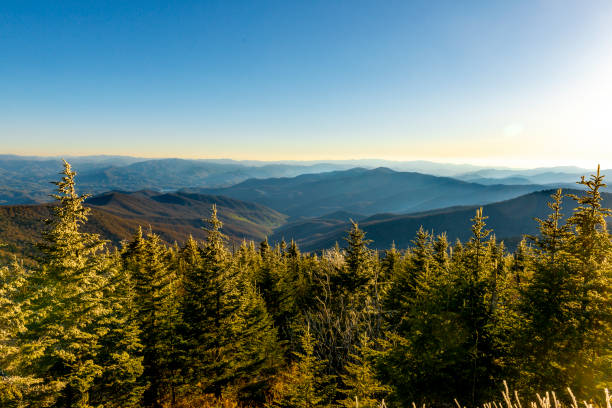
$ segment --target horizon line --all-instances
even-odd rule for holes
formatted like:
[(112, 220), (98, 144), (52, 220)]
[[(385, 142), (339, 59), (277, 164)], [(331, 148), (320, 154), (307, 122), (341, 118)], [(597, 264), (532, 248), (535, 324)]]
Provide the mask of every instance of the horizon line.
[[(266, 164), (281, 164), (304, 163), (313, 164), (363, 162), (374, 161), (387, 162), (399, 164), (420, 163), (425, 163), (443, 165), (473, 167), (482, 169), (491, 168), (509, 170), (520, 170), (544, 168), (573, 167), (582, 170), (589, 170), (591, 166), (587, 166), (581, 161), (580, 163), (555, 160), (546, 163), (524, 159), (505, 160), (493, 157), (489, 158), (454, 159), (426, 158), (406, 158), (366, 157), (306, 159), (268, 159), (234, 158), (226, 156), (215, 157), (173, 156), (134, 156), (127, 154), (111, 154), (107, 153), (93, 154), (51, 154), (47, 155), (14, 153), (0, 153), (0, 156), (11, 156), (21, 158), (54, 159), (71, 158), (81, 159), (92, 158), (126, 158), (144, 161), (155, 160), (215, 161), (231, 161), (240, 163), (251, 162)], [(604, 169), (609, 168), (608, 164), (600, 165)], [(510, 162), (517, 163), (517, 161), (522, 164), (509, 164)], [(491, 162), (496, 161), (500, 164), (495, 164)], [(595, 168), (600, 164), (596, 164), (593, 168)], [(525, 164), (532, 161), (532, 164)]]

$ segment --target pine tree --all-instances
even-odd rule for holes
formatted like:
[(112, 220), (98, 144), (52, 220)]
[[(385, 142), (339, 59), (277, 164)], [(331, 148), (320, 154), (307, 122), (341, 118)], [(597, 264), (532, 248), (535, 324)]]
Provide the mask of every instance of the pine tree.
[(443, 273), (448, 270), (450, 259), (448, 251), (449, 251), (449, 246), (447, 238), (446, 233), (442, 233), (435, 238), (433, 245), (433, 257), (438, 269), (438, 273)]
[(315, 285), (313, 281), (313, 271), (317, 268), (310, 264), (309, 259), (302, 255), (296, 242), (292, 240), (284, 254), (282, 262), (277, 265), (279, 272), (275, 291), (278, 297), (278, 315), (274, 321), (279, 333), (279, 339), (284, 342), (288, 342), (291, 346), (285, 348), (285, 358), (292, 358), (292, 353), (299, 341), (301, 326), (304, 312), (312, 307), (312, 301), (314, 297)]
[(274, 388), (273, 399), (268, 406), (287, 408), (302, 408), (331, 407), (336, 393), (334, 378), (326, 373), (325, 361), (319, 360), (314, 354), (315, 342), (308, 326), (301, 335), (301, 351), (295, 353), (296, 360), (291, 366), (281, 382)]
[(118, 253), (114, 253), (106, 257), (105, 274), (107, 278), (107, 284), (104, 291), (102, 301), (110, 312), (102, 322), (107, 330), (101, 336), (99, 341), (100, 347), (97, 357), (103, 369), (103, 374), (96, 382), (91, 392), (91, 405), (120, 408), (139, 407), (144, 389), (141, 377), (143, 371), (142, 360), (142, 345), (140, 341), (141, 334), (137, 320), (133, 286), (130, 275), (124, 270)]
[(516, 286), (518, 292), (520, 293), (531, 279), (534, 257), (532, 250), (527, 243), (526, 239), (524, 236), (519, 243), (513, 255), (511, 270)]
[(576, 201), (577, 206), (568, 221), (575, 234), (568, 240), (568, 249), (571, 255), (570, 261), (571, 269), (571, 285), (575, 300), (568, 305), (572, 319), (575, 323), (576, 335), (568, 339), (572, 348), (576, 350), (575, 359), (571, 368), (572, 373), (571, 386), (580, 391), (587, 392), (595, 392), (598, 386), (607, 382), (612, 376), (612, 345), (609, 340), (612, 333), (612, 242), (605, 219), (612, 215), (612, 210), (602, 207), (602, 199), (600, 190), (606, 187), (598, 165), (596, 173), (587, 180), (583, 176), (579, 184), (587, 187), (583, 196), (569, 195)]
[(188, 351), (187, 366), (189, 371), (188, 380), (192, 388), (202, 393), (213, 393), (217, 396), (221, 396), (222, 390), (236, 380), (240, 363), (237, 355), (240, 351), (236, 346), (239, 337), (242, 320), (239, 315), (240, 306), (240, 292), (238, 286), (238, 275), (225, 245), (226, 237), (221, 231), (222, 224), (217, 215), (216, 206), (213, 205), (210, 217), (207, 221), (209, 227), (204, 229), (208, 235), (203, 245), (201, 266), (185, 276), (185, 294), (182, 306), (182, 314), (184, 323), (185, 343)]
[(366, 408), (378, 408), (382, 402), (391, 391), (390, 387), (382, 384), (377, 378), (375, 368), (372, 362), (373, 355), (369, 339), (365, 334), (360, 337), (360, 344), (357, 348), (357, 352), (351, 355), (351, 360), (346, 364), (345, 369), (346, 373), (341, 376), (342, 382), (345, 388), (343, 391), (345, 398), (339, 403), (346, 408), (355, 408), (356, 406)]
[[(420, 227), (410, 249), (406, 254), (406, 260), (402, 268), (396, 271), (394, 276), (391, 277), (392, 281), (389, 290), (386, 295), (385, 304), (386, 309), (389, 313), (387, 316), (388, 322), (393, 328), (401, 330), (407, 329), (405, 325), (407, 321), (403, 317), (412, 310), (412, 304), (416, 299), (416, 294), (419, 284), (424, 284), (426, 279), (430, 276), (430, 269), (434, 262), (432, 242), (431, 234)], [(399, 325), (403, 325), (403, 328), (398, 328)]]
[[(466, 359), (465, 346), (467, 335), (465, 327), (456, 307), (457, 289), (456, 282), (449, 277), (451, 265), (445, 265), (444, 245), (438, 245), (438, 252), (434, 251), (431, 234), (420, 228), (408, 253), (405, 267), (393, 277), (392, 288), (387, 295), (387, 314), (388, 324), (387, 341), (382, 342), (385, 347), (379, 352), (381, 361), (378, 367), (382, 379), (388, 384), (393, 386), (395, 402), (401, 406), (416, 402), (436, 405), (455, 396), (449, 394), (457, 392), (457, 373)], [(432, 388), (436, 390), (435, 394), (431, 393)]]
[(492, 231), (485, 228), (487, 216), (484, 216), (481, 207), (472, 220), (472, 236), (467, 243), (463, 256), (463, 271), (459, 274), (458, 289), (459, 300), (462, 304), (459, 308), (459, 312), (468, 332), (468, 339), (465, 345), (468, 359), (465, 363), (463, 375), (468, 379), (469, 389), (469, 394), (464, 397), (474, 406), (484, 395), (483, 391), (491, 389), (491, 378), (497, 367), (494, 343), (491, 333), (493, 329), (492, 324), (492, 316), (491, 299), (494, 289), (491, 285), (491, 275), (495, 273), (496, 265), (492, 261), (496, 243), (494, 238), (487, 240)]
[(347, 244), (345, 260), (346, 262), (346, 269), (338, 273), (333, 279), (332, 283), (343, 291), (353, 293), (361, 287), (369, 282), (372, 277), (372, 266), (371, 262), (372, 254), (367, 245), (372, 241), (365, 239), (365, 232), (361, 230), (356, 222), (352, 221), (352, 227), (346, 240)]
[(273, 324), (273, 319), (268, 313), (265, 302), (256, 289), (249, 281), (243, 279), (239, 287), (241, 295), (240, 302), (240, 307), (237, 313), (239, 320), (239, 329), (235, 338), (237, 352), (232, 355), (233, 394), (244, 400), (251, 401), (255, 400), (263, 401), (271, 380), (284, 360), (278, 339), (277, 331)]
[(571, 232), (569, 226), (562, 224), (562, 207), (563, 195), (561, 190), (557, 190), (555, 194), (551, 195), (552, 201), (547, 204), (552, 211), (545, 220), (538, 219), (540, 233), (539, 237), (529, 237), (534, 241), (535, 253), (533, 260), (533, 278), (523, 286), (519, 309), (525, 321), (525, 327), (519, 333), (518, 351), (516, 353), (522, 361), (523, 369), (521, 386), (536, 392), (560, 384), (568, 385), (567, 370), (568, 359), (572, 358), (566, 347), (566, 339), (572, 336), (572, 320), (567, 313), (566, 305), (571, 302), (572, 292), (567, 250)]
[[(29, 278), (27, 285), (31, 295), (27, 303), (25, 330), (20, 332), (17, 339), (22, 355), (18, 370), (25, 376), (40, 378), (43, 383), (37, 388), (38, 396), (31, 396), (30, 406), (45, 405), (89, 407), (93, 395), (101, 381), (113, 377), (103, 358), (105, 354), (105, 337), (112, 328), (108, 324), (114, 313), (104, 296), (109, 294), (108, 257), (100, 252), (104, 244), (97, 235), (80, 232), (80, 227), (86, 222), (89, 209), (82, 205), (87, 195), (76, 195), (74, 178), (76, 174), (65, 160), (61, 181), (54, 183), (59, 191), (52, 196), (58, 201), (53, 210), (53, 218), (47, 221), (47, 228), (43, 233), (44, 241), (40, 248), (43, 254), (39, 262), (40, 266)], [(117, 339), (125, 340), (119, 365), (132, 368), (132, 373), (123, 377), (114, 376), (113, 381), (130, 395), (138, 394), (138, 388), (132, 380), (139, 374), (138, 361), (132, 353), (138, 351), (130, 346), (135, 344), (127, 333), (117, 332)], [(113, 396), (103, 392), (102, 398), (112, 401)]]
[(131, 278), (133, 286), (135, 306), (135, 315), (141, 334), (140, 338), (143, 348), (143, 379), (147, 385), (143, 397), (143, 406), (148, 407), (161, 407), (164, 391), (172, 387), (173, 375), (177, 370), (175, 366), (176, 356), (176, 327), (179, 322), (176, 307), (177, 278), (170, 268), (168, 249), (161, 242), (158, 236), (151, 232), (145, 238), (140, 228), (125, 249), (122, 255), (124, 266)]
[(401, 253), (397, 249), (393, 241), (391, 248), (384, 251), (384, 254), (381, 261), (381, 274), (384, 280), (388, 280), (397, 275), (402, 267), (402, 257)]
[(36, 383), (36, 378), (20, 377), (17, 364), (22, 356), (19, 353), (19, 349), (14, 341), (25, 328), (27, 305), (23, 302), (28, 298), (27, 289), (28, 270), (16, 258), (11, 265), (0, 267), (0, 402), (0, 407), (15, 408), (25, 406), (24, 400), (27, 396), (28, 388)]

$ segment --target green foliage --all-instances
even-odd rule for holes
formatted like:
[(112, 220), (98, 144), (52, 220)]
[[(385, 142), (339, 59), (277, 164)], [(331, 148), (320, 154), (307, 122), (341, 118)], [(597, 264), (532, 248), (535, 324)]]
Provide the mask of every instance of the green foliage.
[[(140, 391), (134, 382), (142, 370), (137, 356), (138, 343), (129, 326), (124, 333), (122, 324), (129, 315), (118, 307), (112, 307), (115, 290), (110, 286), (113, 264), (108, 255), (100, 252), (105, 244), (95, 235), (80, 232), (80, 228), (87, 219), (88, 209), (82, 206), (86, 196), (77, 196), (74, 186), (74, 173), (65, 161), (61, 181), (55, 183), (59, 191), (54, 196), (58, 202), (43, 234), (44, 243), (40, 246), (43, 254), (37, 268), (27, 275), (23, 290), (27, 290), (27, 297), (16, 296), (17, 304), (23, 312), (18, 324), (21, 326), (12, 339), (12, 364), (8, 366), (13, 377), (29, 379), (32, 385), (25, 391), (29, 406), (56, 405), (70, 407), (90, 407), (96, 398), (106, 401), (116, 399), (115, 390), (121, 389), (126, 406), (133, 406)], [(105, 350), (99, 350), (112, 338), (115, 347), (113, 356)]]
[(74, 187), (74, 173), (66, 162), (39, 250), (36, 262), (11, 261), (0, 267), (0, 407), (185, 407), (189, 406), (356, 407), (405, 406), (414, 403), (445, 407), (453, 399), (475, 406), (496, 397), (502, 378), (523, 393), (570, 386), (581, 395), (594, 395), (595, 389), (610, 386), (612, 372), (612, 240), (605, 221), (611, 210), (602, 207), (603, 176), (598, 173), (579, 182), (586, 188), (585, 195), (572, 195), (576, 208), (564, 223), (562, 190), (553, 194), (548, 217), (539, 219), (540, 234), (521, 241), (512, 255), (488, 228), (481, 208), (473, 216), (470, 240), (449, 244), (447, 237), (419, 228), (408, 249), (390, 248), (378, 254), (355, 222), (347, 233), (346, 244), (315, 254), (301, 252), (296, 243), (245, 242), (232, 250), (214, 205), (200, 242), (191, 237), (182, 245), (167, 246), (155, 232), (138, 230), (119, 252), (110, 250), (98, 236), (83, 231), (89, 212)]
[(277, 334), (266, 308), (265, 302), (249, 279), (253, 275), (239, 268), (244, 264), (234, 261), (225, 244), (226, 237), (220, 232), (222, 225), (217, 216), (216, 207), (213, 206), (206, 231), (208, 236), (201, 250), (195, 250), (193, 241), (182, 251), (189, 254), (184, 279), (184, 297), (182, 302), (183, 336), (183, 351), (186, 373), (191, 388), (203, 393), (214, 393), (217, 397), (228, 390), (243, 397), (254, 397), (260, 393), (281, 362), (281, 354), (277, 339)]
[(297, 360), (290, 366), (283, 380), (285, 380), (276, 387), (274, 398), (270, 405), (271, 407), (298, 408), (331, 407), (336, 393), (334, 378), (326, 373), (325, 361), (317, 358), (314, 353), (315, 341), (310, 331), (310, 327), (307, 327), (300, 338), (301, 342), (301, 351), (294, 352)]
[(346, 408), (353, 408), (357, 406), (365, 408), (378, 408), (391, 391), (390, 387), (381, 383), (378, 379), (376, 371), (372, 361), (374, 352), (370, 347), (369, 340), (366, 335), (361, 335), (360, 342), (356, 354), (351, 354), (351, 360), (346, 364), (345, 368), (346, 374), (341, 376), (344, 387), (343, 393), (347, 396), (339, 403)]
[(123, 266), (130, 278), (133, 286), (134, 316), (141, 334), (140, 338), (143, 348), (142, 352), (144, 370), (142, 380), (147, 386), (144, 393), (143, 400), (144, 407), (160, 407), (164, 393), (171, 389), (178, 367), (175, 367), (177, 343), (176, 327), (178, 322), (177, 296), (178, 284), (176, 273), (170, 266), (171, 256), (170, 251), (161, 242), (158, 236), (150, 232), (144, 237), (140, 228), (122, 254)]

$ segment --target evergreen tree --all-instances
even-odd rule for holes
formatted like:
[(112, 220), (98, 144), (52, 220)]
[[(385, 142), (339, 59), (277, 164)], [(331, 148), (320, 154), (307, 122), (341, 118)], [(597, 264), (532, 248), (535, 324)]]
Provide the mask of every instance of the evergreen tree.
[(341, 405), (347, 408), (361, 407), (366, 408), (378, 408), (382, 402), (391, 390), (389, 386), (384, 385), (377, 379), (375, 368), (371, 361), (373, 357), (373, 351), (370, 347), (369, 340), (365, 334), (360, 337), (360, 344), (357, 348), (357, 353), (351, 355), (351, 360), (345, 366), (346, 373), (340, 377), (345, 388), (343, 391), (345, 398), (339, 402)]
[(352, 221), (352, 227), (346, 240), (347, 244), (345, 260), (346, 264), (346, 268), (333, 277), (332, 283), (343, 291), (353, 293), (361, 287), (369, 282), (372, 277), (372, 255), (370, 250), (367, 246), (372, 241), (365, 239), (365, 232), (361, 230), (356, 222)]
[(268, 389), (271, 380), (283, 362), (283, 357), (278, 338), (277, 331), (273, 324), (273, 320), (267, 311), (265, 302), (250, 282), (244, 280), (240, 285), (240, 308), (237, 313), (239, 318), (239, 330), (236, 337), (236, 352), (232, 357), (233, 383), (234, 393), (241, 399), (249, 401), (257, 400), (261, 401), (265, 400), (265, 393)]
[(318, 359), (314, 354), (315, 342), (309, 328), (306, 328), (301, 337), (301, 351), (295, 353), (297, 359), (291, 366), (282, 381), (275, 387), (273, 398), (269, 406), (287, 408), (302, 408), (331, 407), (336, 393), (334, 378), (326, 374), (325, 362)]
[(438, 269), (438, 273), (443, 273), (447, 271), (449, 266), (450, 259), (448, 251), (449, 251), (449, 246), (447, 238), (446, 233), (442, 233), (435, 238), (433, 245), (433, 257)]
[[(29, 401), (30, 406), (45, 405), (72, 407), (90, 407), (94, 392), (100, 392), (99, 397), (109, 401), (114, 401), (116, 396), (99, 387), (101, 382), (112, 380), (116, 386), (132, 396), (139, 392), (134, 380), (139, 374), (139, 361), (132, 353), (137, 352), (137, 345), (129, 331), (114, 331), (115, 339), (123, 342), (118, 349), (121, 353), (114, 366), (108, 366), (104, 348), (106, 335), (113, 330), (111, 322), (114, 312), (109, 306), (110, 299), (105, 299), (105, 295), (111, 296), (107, 288), (109, 284), (108, 257), (100, 253), (105, 243), (96, 235), (81, 232), (80, 227), (86, 222), (89, 209), (83, 206), (86, 195), (76, 195), (74, 178), (75, 173), (65, 161), (61, 181), (54, 183), (59, 191), (52, 196), (58, 201), (53, 210), (53, 218), (47, 221), (48, 228), (43, 233), (42, 255), (39, 268), (29, 277), (27, 286), (31, 296), (28, 300), (25, 327), (19, 334), (17, 340), (23, 357), (17, 370), (25, 376), (40, 378), (42, 384), (36, 388), (40, 392)], [(132, 371), (128, 374), (119, 376), (112, 373), (116, 366)]]
[(560, 189), (555, 194), (551, 195), (552, 201), (548, 203), (551, 213), (545, 220), (538, 219), (540, 233), (539, 237), (531, 237), (535, 245), (535, 256), (533, 260), (533, 277), (523, 288), (520, 306), (520, 311), (525, 321), (525, 326), (519, 333), (521, 341), (517, 343), (517, 354), (523, 362), (523, 368), (521, 386), (534, 391), (539, 391), (558, 384), (568, 384), (566, 367), (571, 356), (565, 340), (572, 336), (572, 320), (568, 314), (566, 305), (572, 302), (573, 290), (570, 283), (571, 273), (568, 262), (567, 246), (571, 233), (569, 226), (562, 224), (562, 207), (563, 195)]
[(0, 267), (0, 406), (9, 408), (25, 406), (24, 400), (27, 396), (28, 388), (36, 383), (36, 378), (20, 377), (16, 365), (22, 357), (14, 340), (25, 328), (27, 305), (23, 302), (28, 298), (27, 287), (28, 271), (24, 268), (23, 264), (15, 259), (11, 265)]
[(142, 345), (140, 341), (141, 334), (136, 317), (136, 311), (134, 299), (134, 289), (130, 275), (123, 269), (118, 252), (106, 257), (105, 274), (107, 278), (107, 283), (104, 289), (102, 301), (109, 312), (102, 322), (106, 330), (101, 336), (99, 342), (100, 347), (97, 358), (104, 369), (102, 375), (96, 382), (91, 392), (91, 405), (96, 406), (114, 407), (118, 408), (139, 407), (144, 389), (141, 379), (143, 370), (142, 361)]
[(225, 245), (226, 238), (221, 232), (222, 225), (217, 216), (216, 206), (213, 206), (206, 231), (208, 235), (203, 247), (201, 266), (189, 269), (185, 277), (185, 293), (182, 310), (187, 351), (187, 364), (191, 385), (204, 393), (213, 393), (217, 396), (221, 395), (224, 389), (243, 397), (247, 394), (250, 398), (262, 391), (263, 385), (280, 362), (280, 350), (278, 346), (275, 329), (262, 299), (250, 282), (248, 271), (242, 275), (238, 264), (234, 263)]
[(189, 355), (190, 381), (192, 385), (197, 387), (203, 392), (212, 392), (217, 396), (221, 395), (222, 388), (232, 380), (232, 361), (233, 341), (238, 328), (237, 313), (240, 305), (236, 271), (232, 267), (228, 252), (225, 246), (225, 237), (221, 232), (222, 223), (217, 216), (216, 206), (213, 205), (210, 218), (206, 221), (210, 226), (205, 229), (208, 235), (202, 250), (202, 263), (200, 268), (194, 268), (193, 274), (185, 276), (185, 296), (182, 308), (182, 314), (185, 327)]
[(133, 284), (135, 307), (135, 315), (141, 334), (140, 338), (143, 346), (143, 379), (147, 385), (143, 397), (143, 406), (148, 407), (161, 407), (163, 398), (164, 392), (172, 388), (173, 375), (176, 371), (175, 363), (177, 346), (176, 331), (177, 320), (176, 297), (177, 286), (176, 275), (171, 271), (169, 263), (169, 253), (167, 249), (161, 242), (158, 236), (150, 232), (146, 238), (140, 228), (127, 246), (122, 255), (124, 267), (128, 272)]
[(496, 272), (496, 266), (493, 262), (496, 242), (494, 238), (486, 241), (492, 231), (485, 228), (487, 216), (484, 216), (481, 207), (472, 220), (472, 236), (467, 243), (463, 253), (463, 269), (458, 275), (457, 287), (458, 289), (456, 301), (461, 302), (458, 308), (459, 313), (467, 331), (466, 354), (461, 374), (467, 380), (469, 393), (462, 398), (474, 405), (487, 396), (486, 392), (492, 388), (491, 379), (493, 374), (499, 369), (494, 348), (491, 300), (495, 288), (491, 285), (491, 275)]
[(606, 187), (598, 165), (596, 173), (587, 180), (583, 177), (579, 183), (587, 188), (582, 196), (570, 195), (578, 204), (568, 222), (574, 232), (567, 243), (570, 254), (571, 282), (574, 298), (568, 308), (572, 319), (575, 323), (576, 335), (567, 339), (570, 343), (570, 347), (577, 351), (571, 368), (572, 376), (570, 385), (581, 392), (596, 392), (597, 388), (612, 378), (612, 345), (609, 340), (612, 333), (612, 241), (605, 219), (612, 214), (612, 210), (602, 207), (602, 199), (600, 190)]

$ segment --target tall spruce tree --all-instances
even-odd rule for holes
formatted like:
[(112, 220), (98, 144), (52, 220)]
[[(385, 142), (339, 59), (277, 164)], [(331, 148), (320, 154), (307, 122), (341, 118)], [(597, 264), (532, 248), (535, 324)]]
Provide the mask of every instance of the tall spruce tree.
[[(16, 341), (23, 353), (19, 371), (25, 375), (40, 378), (41, 384), (37, 387), (38, 395), (32, 395), (28, 402), (30, 406), (90, 407), (94, 398), (103, 398), (111, 407), (117, 396), (106, 388), (100, 388), (101, 382), (111, 381), (131, 398), (140, 391), (134, 380), (140, 373), (139, 361), (135, 356), (139, 344), (129, 331), (115, 330), (111, 321), (115, 318), (124, 319), (122, 311), (113, 311), (106, 296), (113, 296), (117, 293), (109, 289), (109, 257), (101, 253), (104, 243), (97, 235), (80, 232), (80, 228), (86, 222), (89, 209), (82, 205), (87, 195), (78, 195), (75, 190), (75, 174), (65, 160), (61, 180), (55, 183), (58, 192), (52, 196), (58, 201), (53, 208), (53, 217), (47, 221), (47, 228), (43, 233), (44, 241), (40, 247), (43, 254), (39, 262), (40, 267), (28, 278), (28, 286), (31, 296), (27, 303), (29, 309), (26, 315), (25, 329), (20, 332)], [(120, 354), (109, 367), (106, 359), (105, 340), (111, 330), (116, 341), (121, 341), (116, 350)], [(117, 369), (131, 372), (116, 375)]]
[(226, 247), (226, 236), (221, 232), (222, 224), (217, 215), (217, 207), (213, 205), (206, 230), (207, 238), (203, 245), (200, 265), (186, 270), (182, 311), (187, 360), (188, 376), (191, 388), (201, 393), (213, 393), (218, 397), (224, 392), (230, 392), (241, 398), (253, 398), (263, 390), (265, 383), (281, 361), (276, 332), (263, 300), (250, 281), (251, 272), (240, 270), (243, 262), (234, 262), (231, 254)]
[(373, 361), (374, 355), (369, 338), (365, 334), (360, 337), (360, 344), (356, 348), (356, 352), (351, 354), (351, 360), (345, 365), (345, 374), (341, 375), (341, 378), (344, 388), (342, 392), (346, 397), (340, 401), (341, 406), (348, 408), (360, 407), (367, 408), (379, 408), (391, 390), (389, 386), (382, 384), (378, 378)]
[(207, 221), (209, 227), (205, 229), (207, 237), (202, 249), (202, 264), (194, 268), (185, 277), (185, 294), (182, 306), (182, 315), (185, 326), (185, 343), (188, 348), (188, 360), (190, 384), (204, 393), (213, 393), (219, 397), (223, 388), (232, 381), (233, 350), (232, 343), (238, 328), (237, 312), (240, 306), (236, 272), (231, 264), (230, 255), (225, 246), (226, 237), (221, 232), (222, 224), (217, 215), (216, 206), (213, 205), (210, 217)]
[(570, 272), (567, 247), (571, 234), (569, 226), (564, 224), (562, 212), (563, 194), (559, 188), (551, 197), (552, 201), (547, 204), (551, 211), (546, 219), (535, 219), (539, 224), (539, 236), (530, 238), (534, 241), (533, 276), (529, 282), (523, 283), (521, 300), (519, 306), (520, 312), (525, 321), (525, 326), (518, 334), (521, 341), (516, 344), (518, 348), (516, 353), (522, 362), (523, 371), (521, 376), (522, 380), (519, 386), (537, 392), (561, 384), (568, 384), (566, 367), (571, 354), (566, 349), (566, 339), (572, 335), (571, 323), (566, 306), (571, 300), (573, 290), (570, 284)]
[(102, 321), (106, 330), (101, 335), (99, 341), (100, 348), (97, 356), (99, 363), (103, 368), (103, 373), (93, 386), (91, 393), (91, 405), (96, 406), (113, 407), (117, 408), (140, 407), (142, 395), (145, 387), (141, 379), (143, 370), (142, 361), (142, 345), (140, 341), (141, 333), (136, 316), (135, 296), (133, 283), (130, 276), (122, 266), (120, 256), (116, 251), (106, 256), (105, 274), (107, 278), (107, 283), (104, 289), (102, 301), (109, 312)]
[(308, 326), (301, 336), (301, 350), (295, 352), (296, 360), (290, 367), (273, 391), (272, 401), (268, 403), (270, 407), (289, 408), (301, 408), (332, 407), (336, 396), (336, 389), (334, 378), (326, 373), (325, 362), (317, 358), (314, 351), (316, 342)]
[(612, 210), (602, 207), (601, 190), (606, 187), (598, 165), (597, 172), (588, 179), (582, 178), (579, 184), (587, 188), (582, 196), (570, 195), (578, 204), (568, 222), (574, 233), (568, 241), (568, 249), (570, 253), (571, 285), (574, 296), (573, 302), (568, 305), (572, 321), (575, 321), (576, 335), (568, 339), (575, 352), (575, 359), (571, 367), (572, 374), (570, 385), (579, 391), (593, 393), (601, 386), (607, 384), (612, 376), (612, 343), (609, 339), (612, 335), (612, 242), (610, 233), (607, 227), (606, 218), (612, 215)]
[(168, 249), (161, 242), (158, 236), (150, 232), (145, 238), (140, 227), (137, 232), (122, 253), (123, 265), (130, 277), (133, 285), (135, 308), (135, 317), (138, 322), (141, 333), (140, 339), (143, 347), (143, 380), (146, 384), (142, 402), (145, 407), (161, 407), (165, 392), (172, 389), (173, 375), (176, 371), (176, 329), (177, 321), (176, 296), (177, 285), (176, 276), (170, 268), (169, 255)]

